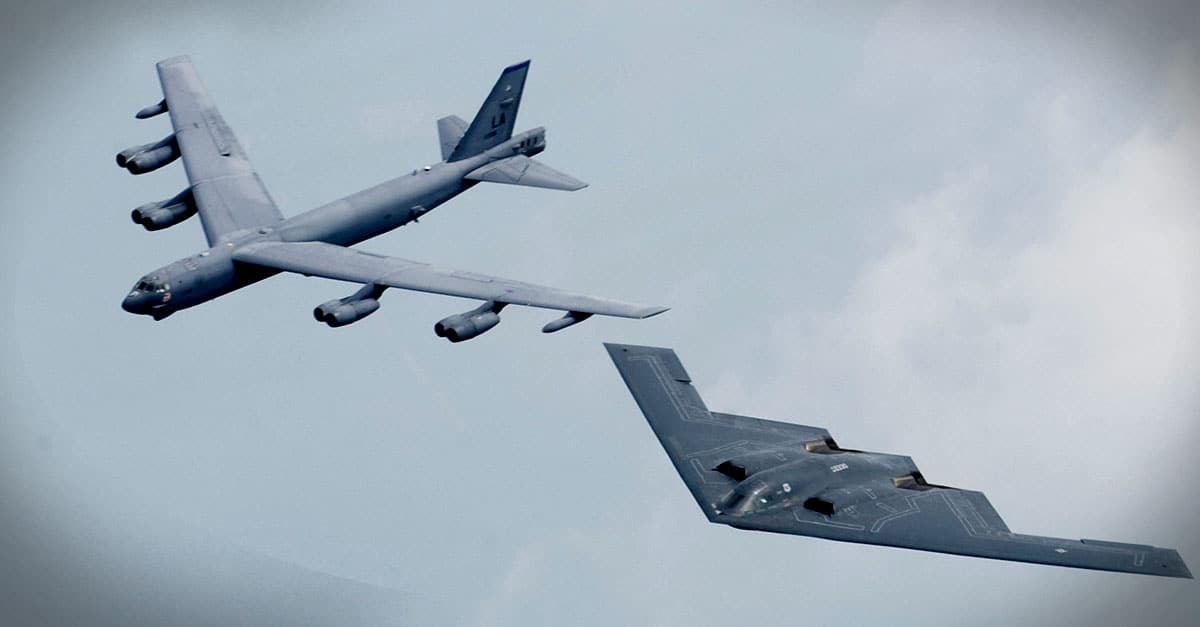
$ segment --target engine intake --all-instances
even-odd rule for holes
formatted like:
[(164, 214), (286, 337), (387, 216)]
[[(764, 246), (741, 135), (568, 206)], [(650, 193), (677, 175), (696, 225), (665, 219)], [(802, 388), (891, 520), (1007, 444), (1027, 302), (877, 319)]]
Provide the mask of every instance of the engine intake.
[(380, 308), (380, 302), (372, 297), (347, 303), (343, 303), (339, 300), (330, 301), (321, 305), (314, 310), (314, 317), (334, 328), (344, 326), (366, 317)]
[(176, 160), (180, 155), (178, 145), (175, 136), (171, 134), (159, 142), (127, 148), (116, 155), (116, 163), (133, 174), (142, 174), (156, 170)]
[(192, 192), (190, 187), (171, 198), (163, 201), (148, 203), (138, 207), (131, 212), (131, 218), (133, 222), (142, 226), (149, 231), (154, 231), (164, 229), (179, 223), (194, 215), (197, 211)]
[(151, 143), (130, 147), (116, 154), (116, 162), (119, 167), (124, 168), (127, 166), (129, 159), (138, 154), (154, 147), (155, 143)]
[(500, 321), (499, 313), (506, 304), (493, 301), (487, 301), (476, 309), (447, 317), (436, 323), (434, 329), (437, 336), (446, 338), (453, 343), (464, 341), (478, 336), (498, 325)]
[(371, 283), (366, 285), (353, 295), (339, 299), (332, 300), (322, 304), (314, 309), (313, 314), (315, 319), (335, 328), (347, 325), (362, 319), (378, 310), (380, 306), (379, 299), (386, 287)]

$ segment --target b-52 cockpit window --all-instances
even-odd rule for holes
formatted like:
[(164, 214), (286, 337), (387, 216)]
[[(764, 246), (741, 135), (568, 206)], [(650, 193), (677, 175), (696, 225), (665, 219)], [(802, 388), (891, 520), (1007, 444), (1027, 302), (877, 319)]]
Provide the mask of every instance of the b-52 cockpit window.
[(143, 279), (135, 286), (135, 290), (146, 292), (162, 293), (168, 291), (170, 288), (169, 284), (162, 284), (152, 280)]

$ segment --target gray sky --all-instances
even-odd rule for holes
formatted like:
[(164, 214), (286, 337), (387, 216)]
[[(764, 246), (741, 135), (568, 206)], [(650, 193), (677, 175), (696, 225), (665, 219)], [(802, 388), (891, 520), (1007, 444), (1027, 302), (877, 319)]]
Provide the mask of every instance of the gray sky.
[[(1200, 119), (1200, 13), (1183, 3), (1039, 3), (993, 10), (898, 2), (837, 11), (805, 3), (615, 3), (579, 8), (560, 3), (299, 5), (285, 10), (228, 3), (128, 2), (116, 9), (58, 3), (11, 9), (0, 36), (4, 136), (0, 262), (3, 292), (2, 485), (4, 604), (45, 623), (273, 624), (658, 625), (796, 624), (797, 620), (915, 624), (1193, 624), (1200, 611), (1196, 583), (990, 561), (737, 531), (705, 522), (601, 349), (602, 340), (674, 346), (712, 408), (824, 426), (845, 446), (911, 455), (931, 481), (984, 490), (1014, 531), (1172, 546), (1200, 569), (1197, 462), (1200, 354)], [(392, 290), (372, 319), (337, 331), (311, 321), (311, 307), (354, 290), (345, 284), (285, 275), (157, 323), (121, 312), (118, 301), (140, 275), (204, 246), (195, 221), (149, 235), (128, 221), (129, 208), (174, 194), (186, 184), (181, 167), (132, 178), (112, 163), (117, 150), (167, 134), (166, 118), (136, 121), (133, 112), (160, 99), (154, 61), (187, 52), (284, 213), (290, 216), (437, 159), (436, 118), (452, 112), (469, 119), (504, 65), (533, 58), (520, 125), (549, 127), (547, 162), (592, 184), (578, 193), (481, 185), (416, 224), (361, 245), (368, 250), (674, 308), (646, 322), (598, 319), (549, 337), (538, 332), (551, 313), (511, 308), (495, 332), (455, 346), (432, 335), (433, 322), (474, 303)]]

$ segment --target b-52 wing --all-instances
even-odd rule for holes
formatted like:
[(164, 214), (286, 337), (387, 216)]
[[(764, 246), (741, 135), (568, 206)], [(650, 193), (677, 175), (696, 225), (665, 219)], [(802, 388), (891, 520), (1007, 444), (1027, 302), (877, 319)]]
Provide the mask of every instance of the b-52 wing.
[(235, 261), (311, 276), (317, 276), (345, 281), (485, 300), (500, 304), (512, 304), (560, 310), (582, 314), (595, 314), (632, 318), (645, 318), (664, 312), (668, 308), (640, 305), (582, 295), (551, 288), (476, 273), (434, 267), (425, 263), (384, 256), (322, 242), (263, 242), (244, 246), (232, 255)]
[(820, 537), (828, 539), (1016, 561), (1174, 577), (1192, 578), (1177, 551), (1144, 545), (1026, 535), (1011, 532), (983, 493), (927, 483), (909, 457), (839, 448), (826, 429), (708, 411), (674, 351), (664, 348), (606, 344), (611, 358), (681, 477), (710, 521), (744, 529)]
[[(275, 224), (283, 218), (235, 136), (208, 95), (188, 57), (180, 56), (158, 62), (157, 68), (164, 97), (163, 103), (140, 111), (138, 117), (144, 118), (168, 111), (175, 133), (158, 144), (131, 149), (128, 159), (135, 157), (139, 149), (147, 155), (157, 149), (167, 158), (169, 146), (174, 148), (174, 156), (182, 156), (190, 187), (177, 200), (189, 194), (201, 221), (208, 243), (215, 246), (224, 236), (239, 230)], [(148, 169), (129, 168), (134, 173), (155, 169), (165, 163), (162, 159), (153, 159)], [(127, 167), (118, 156), (118, 164)]]

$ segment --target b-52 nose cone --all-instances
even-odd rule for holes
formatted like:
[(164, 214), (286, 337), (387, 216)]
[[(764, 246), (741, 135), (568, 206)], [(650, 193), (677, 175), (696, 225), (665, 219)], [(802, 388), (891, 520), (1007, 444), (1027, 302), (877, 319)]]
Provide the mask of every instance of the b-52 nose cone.
[(123, 299), (121, 305), (122, 309), (130, 313), (138, 314), (145, 313), (145, 304), (146, 295), (138, 291), (133, 291)]

